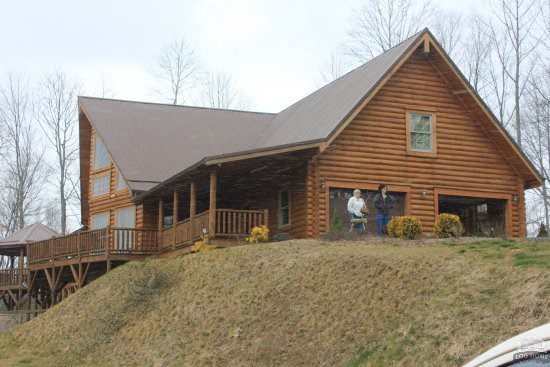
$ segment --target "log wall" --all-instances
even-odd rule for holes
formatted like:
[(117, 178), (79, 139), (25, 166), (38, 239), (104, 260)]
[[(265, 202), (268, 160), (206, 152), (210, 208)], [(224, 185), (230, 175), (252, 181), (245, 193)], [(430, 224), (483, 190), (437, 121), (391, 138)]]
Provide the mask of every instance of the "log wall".
[[(326, 193), (320, 186), (323, 180), (344, 181), (360, 185), (385, 183), (389, 185), (401, 185), (410, 187), (409, 202), (411, 214), (421, 219), (425, 234), (433, 233), (436, 211), (434, 189), (439, 188), (476, 191), (481, 194), (485, 192), (500, 195), (517, 195), (518, 201), (511, 203), (511, 236), (525, 236), (525, 218), (522, 180), (490, 137), (456, 96), (429, 59), (417, 52), (394, 74), (375, 96), (318, 158), (308, 164), (308, 238), (328, 230)], [(407, 154), (406, 135), (406, 109), (422, 110), (434, 112), (436, 116), (437, 154), (433, 157), (425, 157)], [(426, 189), (426, 195), (422, 195), (422, 189)]]

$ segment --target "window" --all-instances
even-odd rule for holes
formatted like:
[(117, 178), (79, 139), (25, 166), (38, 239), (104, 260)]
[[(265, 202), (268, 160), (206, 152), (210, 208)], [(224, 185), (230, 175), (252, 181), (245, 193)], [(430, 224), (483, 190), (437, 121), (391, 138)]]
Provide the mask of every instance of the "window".
[(106, 228), (109, 224), (109, 212), (103, 212), (105, 213), (96, 214), (92, 215), (92, 224), (91, 228), (92, 230)]
[(94, 161), (93, 168), (95, 169), (99, 169), (108, 166), (110, 163), (110, 158), (106, 148), (101, 139), (96, 135), (95, 139), (94, 148)]
[(120, 171), (117, 168), (117, 184), (116, 186), (117, 190), (121, 190), (126, 188), (127, 187), (126, 182)]
[(134, 233), (131, 229), (135, 227), (135, 209), (133, 206), (117, 210), (115, 213), (115, 227), (117, 228), (115, 231), (115, 248), (119, 250), (130, 250), (133, 246)]
[(92, 179), (92, 196), (97, 196), (110, 193), (109, 192), (109, 183), (110, 175), (104, 175)]
[(282, 191), (280, 192), (279, 193), (279, 214), (278, 218), (279, 226), (283, 226), (291, 224), (290, 223), (290, 201), (289, 192), (287, 191)]
[(436, 151), (435, 142), (436, 142), (435, 125), (435, 114), (431, 112), (427, 112), (407, 111), (407, 150), (408, 154), (427, 155), (434, 155)]
[(116, 216), (115, 220), (116, 224), (116, 227), (123, 228), (134, 228), (135, 224), (134, 218), (135, 214), (135, 209), (132, 205), (132, 207), (123, 208), (116, 211)]

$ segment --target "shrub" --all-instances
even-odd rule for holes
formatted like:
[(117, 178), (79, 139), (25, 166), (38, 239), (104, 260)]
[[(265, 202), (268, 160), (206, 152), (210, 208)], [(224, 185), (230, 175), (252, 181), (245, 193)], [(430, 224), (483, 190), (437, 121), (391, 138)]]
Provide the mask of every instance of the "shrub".
[(191, 249), (191, 252), (205, 252), (216, 248), (218, 246), (212, 245), (210, 244), (210, 240), (208, 234), (203, 234), (200, 241), (196, 241)]
[(253, 227), (251, 231), (250, 236), (246, 238), (246, 241), (250, 243), (256, 243), (268, 241), (269, 229), (264, 225), (261, 226), (257, 226)]
[(278, 242), (290, 240), (291, 238), (289, 233), (283, 232), (279, 232), (281, 233), (277, 233), (274, 237), (274, 240)]
[(444, 213), (438, 215), (436, 222), (434, 234), (440, 238), (445, 238), (456, 237), (460, 236), (463, 232), (463, 227), (459, 217), (457, 215)]
[(329, 229), (330, 232), (339, 232), (342, 230), (343, 224), (341, 217), (334, 211), (334, 212), (331, 219)]
[(399, 217), (393, 217), (388, 224), (387, 227), (388, 234), (393, 237), (397, 237), (407, 239), (415, 239), (420, 237), (422, 232), (422, 228), (421, 224), (419, 220), (413, 216), (401, 216)]

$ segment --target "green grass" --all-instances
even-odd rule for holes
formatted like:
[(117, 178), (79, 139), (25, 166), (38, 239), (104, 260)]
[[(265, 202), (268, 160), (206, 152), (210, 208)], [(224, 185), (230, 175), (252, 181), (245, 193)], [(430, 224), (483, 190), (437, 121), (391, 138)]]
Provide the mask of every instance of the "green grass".
[(222, 365), (255, 366), (459, 366), (498, 342), (550, 320), (550, 293), (549, 244), (493, 240), (470, 243), (455, 242), (403, 241), (369, 244), (359, 242), (331, 243), (304, 240), (236, 247), (168, 259), (150, 259), (144, 262), (132, 262), (115, 269), (32, 321), (0, 335), (0, 366), (215, 366)]

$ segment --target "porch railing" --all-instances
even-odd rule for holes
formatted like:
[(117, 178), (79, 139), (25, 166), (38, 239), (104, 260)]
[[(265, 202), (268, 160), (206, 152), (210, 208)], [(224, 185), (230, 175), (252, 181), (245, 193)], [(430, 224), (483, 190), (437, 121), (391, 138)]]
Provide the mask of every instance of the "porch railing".
[[(16, 268), (12, 269), (0, 269), (0, 287), (11, 286), (18, 286), (20, 278), (20, 273), (19, 269)], [(26, 281), (27, 269), (23, 269), (21, 273), (21, 281), (22, 285)]]
[(67, 236), (57, 237), (48, 240), (31, 243), (28, 246), (28, 251), (27, 255), (29, 264), (44, 261), (50, 261), (80, 257), (113, 254), (144, 254), (155, 253), (158, 251), (156, 230), (150, 229), (114, 228), (104, 228), (102, 229), (79, 232)]
[(246, 210), (224, 209), (217, 209), (216, 220), (216, 234), (222, 236), (241, 236), (249, 234), (254, 226), (267, 225), (268, 215), (268, 210)]
[[(166, 228), (160, 231), (152, 229), (114, 228), (107, 227), (102, 229), (78, 232), (70, 235), (50, 239), (29, 244), (27, 256), (29, 264), (40, 262), (100, 255), (119, 254), (153, 254), (163, 251), (169, 251), (174, 248), (189, 244), (201, 237), (203, 230), (209, 228), (210, 212), (205, 211), (190, 218), (176, 223), (174, 227)], [(268, 210), (261, 210), (217, 209), (215, 217), (215, 236), (226, 237), (235, 237), (248, 235), (254, 226), (267, 225), (268, 221)]]

